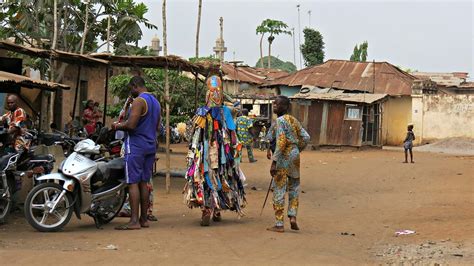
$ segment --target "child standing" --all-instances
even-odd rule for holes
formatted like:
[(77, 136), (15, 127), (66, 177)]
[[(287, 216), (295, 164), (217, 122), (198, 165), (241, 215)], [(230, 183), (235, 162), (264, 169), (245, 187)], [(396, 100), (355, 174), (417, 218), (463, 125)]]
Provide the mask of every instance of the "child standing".
[(412, 147), (413, 149), (413, 141), (415, 140), (415, 136), (413, 132), (413, 126), (411, 123), (407, 128), (407, 134), (405, 139), (404, 142), (405, 159), (404, 163), (408, 163), (408, 150), (410, 154), (411, 163), (414, 163), (413, 156)]

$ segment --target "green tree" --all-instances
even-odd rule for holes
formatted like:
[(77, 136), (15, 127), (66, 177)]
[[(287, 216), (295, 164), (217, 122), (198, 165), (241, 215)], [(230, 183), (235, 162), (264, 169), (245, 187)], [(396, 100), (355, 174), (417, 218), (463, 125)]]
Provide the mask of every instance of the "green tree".
[(322, 34), (318, 31), (314, 29), (310, 28), (306, 28), (303, 30), (304, 36), (304, 44), (301, 45), (301, 50), (306, 66), (311, 66), (323, 63), (325, 54), (324, 51), (324, 47), (325, 43), (324, 43)]
[(209, 62), (219, 64), (220, 62), (219, 57), (218, 59), (215, 55), (211, 54), (211, 55), (203, 57), (197, 57), (199, 58), (193, 57), (189, 58), (189, 61), (193, 63), (204, 62)]
[[(176, 71), (169, 71), (170, 89), (170, 120), (171, 124), (178, 122), (183, 122), (188, 120), (195, 110), (194, 105), (194, 80), (187, 77)], [(110, 80), (109, 87), (112, 94), (122, 100), (117, 104), (108, 107), (108, 116), (117, 117), (126, 99), (130, 93), (126, 86), (132, 77), (131, 75), (123, 74), (114, 76)], [(161, 69), (154, 69), (148, 68), (144, 70), (145, 84), (149, 91), (154, 94), (163, 106), (165, 102), (164, 99), (164, 80), (165, 70)], [(204, 97), (199, 97), (199, 106), (204, 105)]]
[[(84, 53), (94, 52), (107, 43), (107, 16), (111, 18), (110, 40), (113, 45), (115, 54), (125, 54), (129, 52), (128, 45), (132, 43), (136, 44), (143, 34), (140, 25), (144, 25), (152, 30), (158, 28), (149, 22), (144, 16), (149, 10), (143, 3), (136, 4), (131, 0), (89, 0), (90, 4), (77, 0), (56, 0), (59, 7), (54, 13), (53, 1), (39, 0), (21, 0), (19, 1), (7, 1), (0, 6), (0, 36), (6, 38), (13, 37), (17, 43), (27, 44), (35, 47), (51, 49), (54, 32), (54, 14), (57, 14), (57, 44), (55, 49), (64, 51), (78, 53), (81, 49), (82, 38), (84, 37)], [(87, 31), (85, 20), (87, 14)]]
[[(276, 57), (272, 56), (271, 57), (271, 64), (272, 68), (277, 69), (279, 69), (290, 73), (293, 72), (297, 70), (296, 66), (291, 62), (289, 61), (285, 62)], [(267, 60), (268, 62), (268, 58), (266, 57), (264, 57), (264, 58), (257, 61), (255, 65), (255, 67), (259, 67), (259, 65), (261, 65), (263, 61)]]
[[(278, 20), (266, 19), (258, 26), (256, 30), (257, 34), (262, 34), (261, 40), (260, 42), (261, 58), (263, 57), (262, 44), (263, 36), (266, 32), (267, 33), (271, 35), (267, 38), (269, 46), (268, 49), (268, 68), (271, 68), (271, 48), (272, 44), (275, 39), (275, 36), (282, 34), (286, 34), (291, 35), (291, 33), (289, 30), (285, 30), (288, 28), (287, 24), (283, 22)], [(263, 63), (262, 66), (263, 68)]]
[(368, 42), (366, 41), (359, 45), (356, 44), (354, 48), (353, 53), (350, 58), (350, 61), (359, 62), (366, 62), (368, 54)]

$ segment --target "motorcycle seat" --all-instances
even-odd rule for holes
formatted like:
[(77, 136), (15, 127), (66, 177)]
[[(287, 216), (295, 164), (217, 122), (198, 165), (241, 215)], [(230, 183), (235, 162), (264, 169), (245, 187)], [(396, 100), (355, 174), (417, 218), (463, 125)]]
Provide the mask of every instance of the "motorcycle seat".
[(107, 162), (100, 162), (96, 165), (98, 169), (96, 175), (97, 176), (97, 180), (100, 180), (105, 181), (111, 178), (113, 178), (110, 180), (123, 178), (125, 174), (124, 170), (125, 166), (125, 163), (123, 158), (117, 158)]
[(115, 158), (106, 163), (107, 167), (108, 168), (112, 170), (124, 170), (125, 166), (125, 163), (124, 158)]
[(53, 162), (55, 159), (53, 155), (49, 154), (42, 154), (40, 155), (34, 155), (30, 157), (30, 161), (42, 161)]

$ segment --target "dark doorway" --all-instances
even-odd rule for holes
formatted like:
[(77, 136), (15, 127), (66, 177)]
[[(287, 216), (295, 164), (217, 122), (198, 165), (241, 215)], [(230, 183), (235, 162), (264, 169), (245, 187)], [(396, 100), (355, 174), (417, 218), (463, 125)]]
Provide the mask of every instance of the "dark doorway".
[(363, 130), (362, 145), (379, 145), (379, 135), (380, 117), (379, 104), (375, 104), (373, 105), (368, 105), (364, 106), (363, 111), (363, 115), (362, 119), (363, 125)]
[(81, 79), (80, 84), (79, 102), (78, 100), (80, 115), (81, 117), (85, 107), (85, 103), (88, 99), (88, 82)]

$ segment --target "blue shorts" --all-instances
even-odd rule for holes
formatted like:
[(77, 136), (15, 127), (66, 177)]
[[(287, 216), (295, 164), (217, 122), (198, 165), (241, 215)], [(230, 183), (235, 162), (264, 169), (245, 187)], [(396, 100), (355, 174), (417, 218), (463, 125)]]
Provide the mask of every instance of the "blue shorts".
[(145, 155), (141, 154), (125, 154), (124, 158), (125, 160), (125, 164), (126, 182), (129, 184), (134, 184), (142, 182), (149, 182), (152, 176), (153, 168), (155, 161), (155, 154), (154, 153)]

